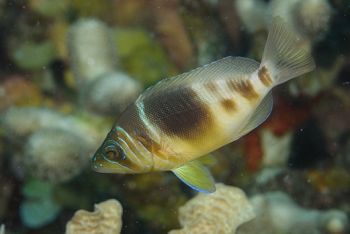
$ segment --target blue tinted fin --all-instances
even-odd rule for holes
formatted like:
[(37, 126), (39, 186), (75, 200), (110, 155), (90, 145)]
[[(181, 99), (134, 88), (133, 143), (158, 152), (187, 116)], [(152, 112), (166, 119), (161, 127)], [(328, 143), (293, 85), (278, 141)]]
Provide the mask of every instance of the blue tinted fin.
[[(199, 159), (197, 159), (183, 165), (173, 170), (172, 170), (175, 175), (186, 184), (192, 188), (200, 192), (207, 193), (211, 193), (216, 191), (215, 183), (206, 166), (205, 166), (201, 163)], [(210, 160), (206, 160), (207, 163)], [(213, 162), (211, 158), (211, 162)]]

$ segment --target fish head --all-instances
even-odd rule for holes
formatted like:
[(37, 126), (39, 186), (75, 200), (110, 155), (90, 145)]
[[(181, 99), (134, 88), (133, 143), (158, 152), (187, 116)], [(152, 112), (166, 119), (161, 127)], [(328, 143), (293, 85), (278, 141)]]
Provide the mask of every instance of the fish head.
[(102, 144), (98, 149), (92, 159), (91, 163), (92, 169), (98, 172), (105, 173), (133, 174), (142, 173), (147, 172), (151, 170), (153, 166), (153, 160), (152, 153), (147, 150), (137, 139), (129, 134), (123, 129), (119, 127), (115, 127), (110, 133), (109, 132), (106, 138)]

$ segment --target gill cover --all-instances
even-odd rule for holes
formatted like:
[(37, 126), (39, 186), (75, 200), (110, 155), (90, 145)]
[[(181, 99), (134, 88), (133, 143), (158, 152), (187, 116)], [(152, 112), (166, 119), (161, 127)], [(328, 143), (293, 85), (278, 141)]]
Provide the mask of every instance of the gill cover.
[(129, 134), (122, 128), (118, 126), (111, 131), (107, 136), (103, 143), (97, 151), (92, 159), (92, 169), (98, 172), (107, 173), (118, 173), (127, 174), (138, 173), (142, 173), (150, 171), (153, 165), (153, 160), (152, 153), (148, 151), (142, 143), (134, 137)]

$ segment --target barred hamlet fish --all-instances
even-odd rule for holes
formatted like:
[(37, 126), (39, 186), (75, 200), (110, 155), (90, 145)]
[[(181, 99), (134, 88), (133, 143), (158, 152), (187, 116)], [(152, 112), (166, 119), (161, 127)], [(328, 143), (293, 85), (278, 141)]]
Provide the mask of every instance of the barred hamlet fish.
[(261, 64), (251, 59), (240, 57), (227, 57), (189, 72), (162, 80), (142, 93), (121, 115), (92, 159), (92, 168), (97, 172), (130, 174), (134, 173), (143, 173), (155, 171), (171, 171), (187, 185), (201, 192), (210, 193), (216, 190), (214, 181), (207, 168), (215, 164), (217, 160), (207, 154), (243, 136), (259, 125), (269, 116), (272, 106), (272, 98), (271, 89), (275, 86), (314, 69), (316, 64), (310, 54), (297, 46), (296, 39), (288, 25), (280, 17), (276, 17), (273, 22), (269, 33)]

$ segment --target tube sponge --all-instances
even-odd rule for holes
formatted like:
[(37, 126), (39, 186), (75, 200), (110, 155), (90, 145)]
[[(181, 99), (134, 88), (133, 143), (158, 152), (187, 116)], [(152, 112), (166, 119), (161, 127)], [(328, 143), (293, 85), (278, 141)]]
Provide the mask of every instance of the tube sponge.
[(121, 113), (131, 102), (135, 100), (137, 96), (142, 90), (141, 83), (133, 79), (126, 74), (115, 71), (116, 65), (116, 57), (112, 40), (108, 27), (100, 21), (92, 19), (79, 20), (79, 21), (70, 27), (67, 39), (68, 41), (68, 48), (70, 55), (72, 67), (77, 86), (80, 92), (80, 98), (85, 108), (94, 113), (104, 115), (115, 115)]
[(90, 80), (95, 78), (105, 73), (111, 72), (115, 69), (117, 62), (114, 49), (115, 47), (111, 39), (109, 28), (101, 21), (94, 19), (81, 19), (72, 25), (69, 29), (67, 36), (68, 49), (71, 61), (72, 70), (78, 87)]
[(83, 137), (73, 132), (64, 129), (56, 128), (42, 128), (30, 136), (27, 141), (25, 149), (25, 157), (23, 158), (26, 171), (39, 180), (55, 183), (63, 182), (68, 180), (74, 176), (80, 173), (83, 168), (90, 162), (89, 153), (90, 150), (87, 143)]

